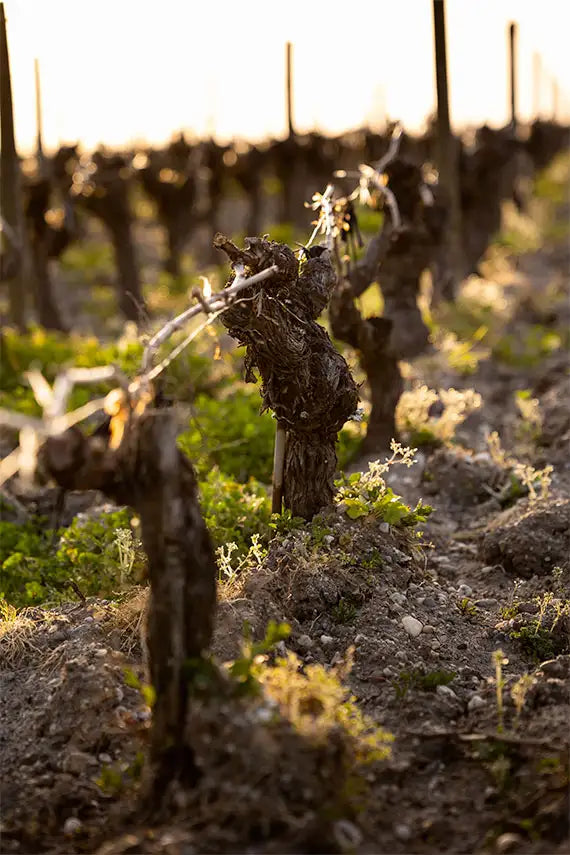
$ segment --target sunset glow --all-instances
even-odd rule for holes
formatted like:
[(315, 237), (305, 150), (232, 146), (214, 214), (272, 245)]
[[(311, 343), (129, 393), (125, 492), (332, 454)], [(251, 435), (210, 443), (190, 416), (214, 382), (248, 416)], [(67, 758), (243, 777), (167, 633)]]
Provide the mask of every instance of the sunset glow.
[[(205, 3), (177, 0), (150, 3), (145, 0), (6, 0), (18, 144), (23, 151), (32, 147), (35, 136), (34, 56), (40, 60), (45, 144), (51, 149), (60, 143), (79, 140), (85, 146), (126, 144), (136, 139), (162, 143), (180, 128), (199, 136), (214, 133), (220, 140), (235, 136), (252, 139), (285, 133), (284, 82), (284, 43), (290, 39), (294, 45), (294, 101), (296, 126), (301, 130), (315, 128), (334, 133), (369, 122), (383, 124), (385, 115), (401, 119), (411, 129), (420, 127), (434, 106), (431, 3), (426, 0), (307, 3), (296, 0), (278, 6), (257, 1)], [(567, 45), (570, 28), (570, 4), (561, 0), (448, 0), (447, 13), (452, 118), (456, 126), (487, 121), (499, 125), (507, 120), (506, 30), (510, 19), (519, 21), (519, 106), (522, 119), (531, 115), (533, 52), (541, 54), (544, 71), (540, 103), (545, 117), (552, 112), (552, 77), (560, 85), (559, 117), (568, 116), (570, 80)]]

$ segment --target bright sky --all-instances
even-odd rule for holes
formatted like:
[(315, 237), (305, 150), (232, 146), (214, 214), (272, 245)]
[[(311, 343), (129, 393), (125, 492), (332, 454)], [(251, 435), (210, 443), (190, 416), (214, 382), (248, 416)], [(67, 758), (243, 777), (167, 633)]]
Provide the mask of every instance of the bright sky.
[[(294, 43), (294, 109), (297, 128), (336, 132), (383, 119), (384, 112), (413, 129), (420, 127), (435, 105), (431, 0), (253, 0), (43, 0), (5, 0), (19, 149), (29, 150), (35, 138), (34, 56), (40, 60), (45, 145), (79, 140), (89, 149), (101, 141), (116, 146), (137, 139), (161, 143), (181, 128), (202, 135), (212, 132), (221, 139), (237, 136), (253, 139), (285, 133), (284, 78), (284, 46), (287, 39)], [(559, 81), (561, 115), (570, 116), (569, 0), (446, 0), (452, 122), (457, 126), (487, 121), (498, 125), (507, 121), (507, 22), (519, 21), (519, 106), (522, 119), (531, 116), (533, 52), (541, 54), (544, 72), (540, 103), (544, 116), (552, 111), (552, 75)]]

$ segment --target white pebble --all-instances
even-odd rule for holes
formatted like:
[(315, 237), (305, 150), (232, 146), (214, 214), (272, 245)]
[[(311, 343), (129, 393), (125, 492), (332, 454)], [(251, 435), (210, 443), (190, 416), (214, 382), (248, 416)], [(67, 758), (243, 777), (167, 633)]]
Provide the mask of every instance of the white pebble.
[(333, 535), (328, 534), (324, 536), (323, 537), (323, 543), (329, 546), (333, 543), (334, 539)]
[(436, 693), (443, 697), (454, 699), (458, 699), (456, 693), (449, 687), (445, 685), (438, 685), (436, 688)]
[(459, 585), (458, 589), (458, 593), (460, 596), (470, 598), (473, 594), (473, 589), (465, 583)]
[(474, 694), (470, 699), (467, 705), (469, 711), (475, 710), (485, 706), (485, 701), (480, 695)]
[(362, 843), (363, 837), (359, 828), (353, 823), (345, 819), (342, 819), (335, 822), (333, 827), (336, 840), (342, 849), (349, 850), (354, 850)]
[(73, 835), (79, 832), (82, 828), (82, 823), (78, 818), (74, 817), (68, 817), (65, 822), (63, 826), (63, 833), (66, 835)]
[(309, 649), (313, 646), (313, 642), (311, 638), (306, 634), (302, 634), (304, 635), (299, 636), (298, 641), (297, 639), (298, 646), (304, 649)]
[(409, 615), (407, 615), (401, 619), (401, 623), (407, 633), (413, 637), (417, 637), (422, 631), (423, 626), (421, 622), (415, 618)]
[(334, 643), (334, 639), (333, 637), (329, 635), (324, 634), (320, 636), (320, 641), (322, 645), (328, 646)]
[(394, 835), (401, 841), (406, 842), (410, 840), (412, 836), (412, 832), (408, 826), (404, 824), (398, 824), (394, 826)]

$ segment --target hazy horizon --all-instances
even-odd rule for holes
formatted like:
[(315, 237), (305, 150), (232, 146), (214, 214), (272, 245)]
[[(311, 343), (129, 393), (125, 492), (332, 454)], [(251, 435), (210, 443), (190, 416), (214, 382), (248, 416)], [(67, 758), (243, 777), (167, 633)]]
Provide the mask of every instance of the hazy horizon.
[[(208, 6), (181, 0), (165, 0), (157, 7), (146, 0), (49, 0), (5, 0), (14, 100), (17, 143), (22, 154), (33, 149), (36, 133), (33, 58), (40, 58), (44, 145), (50, 150), (65, 142), (79, 142), (89, 150), (101, 143), (117, 147), (140, 143), (162, 144), (181, 130), (195, 137), (241, 138), (253, 141), (285, 134), (285, 41), (294, 44), (294, 114), (296, 129), (336, 133), (368, 124), (382, 128), (386, 117), (400, 119), (409, 130), (419, 130), (435, 107), (431, 0), (402, 0), (398, 3), (330, 0), (323, 17), (323, 6), (291, 0), (288, 13), (274, 21), (271, 7), (257, 0), (234, 4), (223, 2)], [(561, 0), (544, 0), (539, 6), (532, 0), (446, 0), (451, 116), (455, 128), (487, 122), (496, 126), (508, 121), (507, 27), (510, 20), (518, 21), (519, 115), (523, 121), (533, 116), (533, 53), (540, 53), (545, 71), (540, 102), (542, 115), (552, 115), (552, 76), (560, 86), (558, 118), (569, 118), (570, 72), (566, 44), (570, 26), (570, 4)]]

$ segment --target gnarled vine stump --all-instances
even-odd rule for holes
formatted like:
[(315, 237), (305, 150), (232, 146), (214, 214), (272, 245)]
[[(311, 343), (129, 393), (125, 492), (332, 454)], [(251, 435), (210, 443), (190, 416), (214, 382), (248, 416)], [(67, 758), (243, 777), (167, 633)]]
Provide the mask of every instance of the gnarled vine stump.
[(278, 422), (287, 432), (284, 475), (284, 505), (295, 515), (309, 519), (331, 502), (334, 494), (333, 482), (337, 461), (335, 446), (338, 432), (356, 409), (359, 397), (357, 387), (346, 362), (334, 347), (326, 331), (316, 321), (328, 302), (336, 283), (336, 276), (327, 251), (321, 247), (313, 248), (307, 261), (300, 265), (292, 250), (283, 244), (259, 238), (246, 238), (246, 249), (242, 250), (219, 234), (214, 245), (224, 250), (234, 265), (243, 265), (245, 275), (252, 275), (275, 264), (279, 271), (269, 279), (245, 289), (236, 303), (223, 313), (221, 319), (231, 335), (246, 347), (246, 380), (255, 381), (254, 368), (261, 374), (263, 407), (272, 409)]
[(119, 447), (113, 450), (103, 437), (85, 437), (77, 427), (47, 440), (42, 450), (41, 462), (48, 473), (64, 488), (76, 490), (98, 489), (116, 502), (131, 506), (140, 516), (143, 545), (148, 557), (151, 591), (147, 630), (151, 680), (156, 696), (153, 713), (147, 797), (154, 810), (159, 810), (171, 794), (173, 785), (192, 785), (197, 777), (192, 750), (183, 737), (188, 704), (188, 668), (206, 649), (211, 639), (215, 606), (217, 569), (212, 545), (199, 507), (196, 478), (192, 466), (176, 446), (176, 424), (171, 411), (156, 410), (130, 417)]

